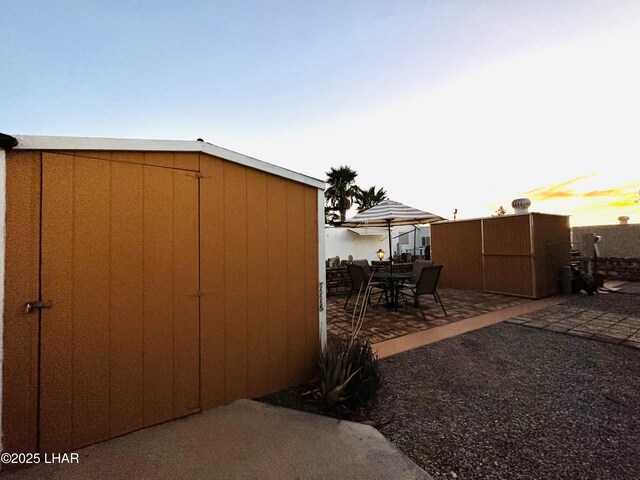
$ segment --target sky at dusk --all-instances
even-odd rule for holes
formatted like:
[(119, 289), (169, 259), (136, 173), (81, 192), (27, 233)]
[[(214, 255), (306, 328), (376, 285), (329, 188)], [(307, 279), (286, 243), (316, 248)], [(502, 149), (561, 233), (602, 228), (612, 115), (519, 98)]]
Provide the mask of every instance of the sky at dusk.
[(628, 215), (633, 223), (640, 223), (640, 4), (637, 0), (443, 1), (242, 1), (57, 1), (3, 0), (0, 33), (0, 132), (13, 134), (204, 140), (323, 180), (330, 166), (349, 165), (357, 171), (360, 187), (384, 187), (391, 199), (450, 218), (457, 207), (459, 219), (490, 215), (502, 204), (509, 212), (512, 198), (530, 197), (533, 211), (571, 215), (573, 225), (616, 223), (619, 215)]

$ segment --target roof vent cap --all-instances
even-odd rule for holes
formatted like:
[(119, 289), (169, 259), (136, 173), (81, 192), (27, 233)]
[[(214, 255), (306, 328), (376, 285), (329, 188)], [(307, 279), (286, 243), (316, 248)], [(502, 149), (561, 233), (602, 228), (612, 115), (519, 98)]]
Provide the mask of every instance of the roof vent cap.
[(511, 204), (515, 211), (515, 215), (529, 214), (528, 209), (531, 204), (530, 199), (526, 198), (519, 198), (513, 200)]

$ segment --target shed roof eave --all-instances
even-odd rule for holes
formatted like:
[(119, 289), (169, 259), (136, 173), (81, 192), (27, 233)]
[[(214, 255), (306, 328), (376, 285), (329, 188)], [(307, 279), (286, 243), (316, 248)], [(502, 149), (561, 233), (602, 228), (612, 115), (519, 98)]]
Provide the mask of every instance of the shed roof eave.
[(325, 183), (318, 179), (236, 152), (202, 141), (129, 139), (115, 138), (82, 137), (44, 136), (20, 135), (13, 135), (19, 141), (15, 149), (28, 150), (96, 150), (129, 151), (200, 152), (298, 182), (323, 190), (325, 189)]

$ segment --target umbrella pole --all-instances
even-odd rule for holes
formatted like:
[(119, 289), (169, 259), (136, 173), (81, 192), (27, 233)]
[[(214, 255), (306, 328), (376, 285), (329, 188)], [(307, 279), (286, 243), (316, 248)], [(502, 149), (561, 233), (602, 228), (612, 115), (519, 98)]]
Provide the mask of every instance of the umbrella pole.
[(391, 223), (388, 219), (387, 224), (388, 222), (389, 245), (389, 256), (390, 274), (393, 274), (392, 253), (392, 244), (391, 227)]

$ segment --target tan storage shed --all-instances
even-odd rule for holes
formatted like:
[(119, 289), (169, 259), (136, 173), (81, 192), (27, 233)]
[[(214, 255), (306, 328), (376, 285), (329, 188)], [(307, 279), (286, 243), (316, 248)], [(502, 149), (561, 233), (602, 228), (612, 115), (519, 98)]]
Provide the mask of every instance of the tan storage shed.
[(569, 217), (537, 213), (520, 214), (431, 224), (431, 254), (434, 261), (444, 266), (440, 280), (440, 285), (449, 287), (513, 295), (531, 298), (540, 298), (560, 293), (561, 267), (570, 264), (570, 236)]
[[(4, 298), (2, 414), (3, 450), (10, 452), (63, 452), (241, 398), (261, 396), (309, 379), (315, 372), (320, 345), (326, 330), (322, 286), (324, 277), (323, 182), (203, 142), (161, 141), (19, 136), (16, 148), (0, 150), (6, 162), (6, 258)], [(45, 302), (25, 313), (26, 302)]]

